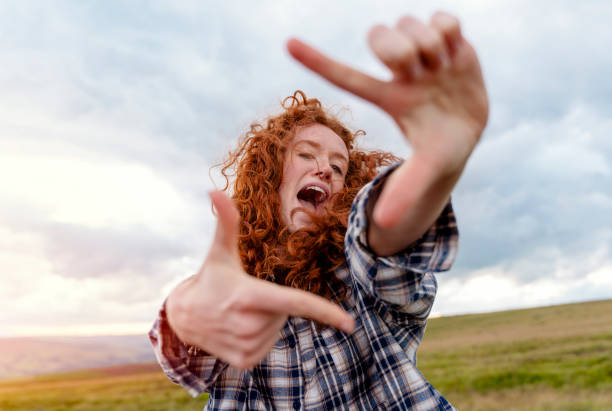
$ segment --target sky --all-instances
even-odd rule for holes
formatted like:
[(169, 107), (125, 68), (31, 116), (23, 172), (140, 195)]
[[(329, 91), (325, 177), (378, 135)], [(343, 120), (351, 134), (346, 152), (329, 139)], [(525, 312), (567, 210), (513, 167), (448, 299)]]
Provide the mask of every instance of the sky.
[(294, 62), (285, 50), (285, 41), (295, 35), (337, 59), (385, 80), (391, 76), (367, 48), (366, 32), (377, 23), (392, 25), (406, 13), (426, 20), (437, 9), (458, 15), (465, 35), (478, 51), (491, 101), (489, 124), (452, 196), (461, 235), (460, 249), (452, 271), (438, 275), (439, 289), (432, 315), (480, 312), (612, 298), (612, 54), (607, 51), (612, 43), (612, 3), (605, 1), (403, 1), (372, 3), (364, 1), (311, 1), (213, 2), (189, 1), (41, 1), (0, 1), (0, 336), (64, 334), (121, 334), (147, 331), (167, 293), (184, 278), (198, 271), (210, 245), (215, 225), (207, 193), (218, 179), (208, 171), (231, 149), (250, 124), (280, 111), (280, 100), (298, 88), (319, 99), (353, 129), (364, 129), (361, 147), (386, 149), (406, 158), (411, 151), (392, 121), (376, 107), (332, 86)]

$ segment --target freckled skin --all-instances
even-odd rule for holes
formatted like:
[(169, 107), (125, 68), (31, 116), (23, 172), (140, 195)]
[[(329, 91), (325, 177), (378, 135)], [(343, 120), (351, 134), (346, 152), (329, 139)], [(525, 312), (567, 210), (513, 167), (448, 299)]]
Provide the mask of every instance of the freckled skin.
[(283, 177), (279, 190), (279, 194), (281, 206), (281, 221), (288, 226), (291, 232), (307, 226), (310, 222), (308, 214), (298, 211), (291, 217), (292, 210), (300, 207), (307, 208), (312, 206), (305, 202), (301, 202), (297, 196), (299, 191), (308, 184), (324, 185), (330, 196), (342, 190), (348, 165), (348, 151), (343, 141), (337, 134), (327, 127), (320, 124), (313, 124), (298, 129), (294, 138), (289, 145), (285, 154), (283, 172)]

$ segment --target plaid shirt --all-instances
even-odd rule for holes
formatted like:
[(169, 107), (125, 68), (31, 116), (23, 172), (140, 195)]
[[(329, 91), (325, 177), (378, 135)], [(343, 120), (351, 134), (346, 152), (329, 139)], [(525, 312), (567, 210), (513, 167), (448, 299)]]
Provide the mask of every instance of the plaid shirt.
[(214, 410), (299, 410), (369, 410), (376, 409), (409, 410), (455, 410), (428, 382), (416, 367), (416, 355), (436, 293), (437, 283), (433, 273), (448, 270), (453, 262), (457, 248), (458, 233), (450, 202), (432, 227), (410, 248), (392, 257), (378, 257), (369, 249), (366, 239), (366, 202), (372, 196), (377, 196), (387, 175), (395, 167), (389, 167), (361, 190), (353, 203), (345, 240), (346, 265), (337, 270), (336, 275), (346, 282), (351, 292), (341, 305), (356, 319), (356, 330), (350, 335), (330, 327), (317, 327), (313, 321), (291, 316), (268, 355), (255, 367), (246, 371), (237, 369), (200, 350), (190, 351), (175, 335), (169, 325), (163, 307), (149, 334), (159, 362), (170, 379), (183, 386), (194, 396), (204, 392), (211, 393), (205, 409)]

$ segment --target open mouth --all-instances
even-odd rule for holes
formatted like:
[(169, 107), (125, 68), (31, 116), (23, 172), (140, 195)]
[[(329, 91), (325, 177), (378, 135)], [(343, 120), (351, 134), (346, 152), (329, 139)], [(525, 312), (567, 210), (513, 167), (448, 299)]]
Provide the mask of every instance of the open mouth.
[(308, 204), (315, 210), (328, 199), (329, 195), (328, 195), (327, 191), (320, 187), (315, 185), (307, 185), (298, 192), (297, 197), (299, 201), (303, 204)]

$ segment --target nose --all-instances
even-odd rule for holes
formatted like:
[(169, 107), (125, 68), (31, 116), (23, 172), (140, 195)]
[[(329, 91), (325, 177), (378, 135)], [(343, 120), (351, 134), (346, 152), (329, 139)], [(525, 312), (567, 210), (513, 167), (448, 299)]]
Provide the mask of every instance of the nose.
[(316, 176), (322, 179), (323, 180), (330, 180), (332, 176), (332, 170), (329, 164), (326, 164), (318, 163), (317, 166)]

